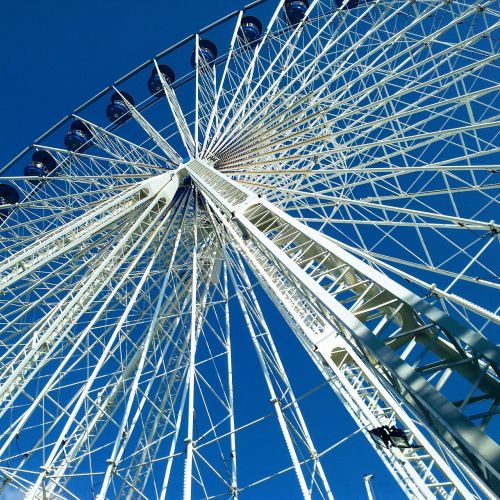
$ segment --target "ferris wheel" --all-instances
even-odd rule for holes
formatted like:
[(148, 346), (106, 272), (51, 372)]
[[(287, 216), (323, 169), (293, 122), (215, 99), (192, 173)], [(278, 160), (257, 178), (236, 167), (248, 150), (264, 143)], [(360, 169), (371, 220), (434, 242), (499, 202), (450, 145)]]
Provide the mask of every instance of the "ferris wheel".
[[(490, 0), (259, 0), (171, 46), (96, 95), (36, 140), (3, 168), (0, 183), (0, 491), (15, 488), (28, 498), (269, 498), (278, 483), (288, 498), (333, 498), (339, 478), (328, 460), (348, 439), (361, 435), (410, 498), (482, 498), (500, 495), (499, 403), (500, 354), (496, 346), (499, 318), (498, 89), (498, 4)], [(326, 430), (334, 425), (336, 405), (351, 416), (353, 428), (335, 442)]]

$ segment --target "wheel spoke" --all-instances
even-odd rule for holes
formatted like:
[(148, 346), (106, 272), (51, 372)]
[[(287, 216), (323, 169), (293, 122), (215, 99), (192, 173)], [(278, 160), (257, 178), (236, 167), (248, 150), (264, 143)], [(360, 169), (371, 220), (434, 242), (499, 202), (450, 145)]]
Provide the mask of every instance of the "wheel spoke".
[[(273, 0), (258, 0), (185, 38), (117, 80), (52, 127), (4, 168), (0, 189), (0, 493), (5, 496), (18, 489), (26, 498), (220, 498), (298, 496), (308, 499), (363, 494), (353, 478), (369, 472), (378, 476), (377, 459), (396, 481), (385, 481), (386, 497), (398, 486), (408, 498), (492, 498), (500, 495), (499, 431), (500, 356), (495, 336), (500, 320), (498, 133), (498, 5), (492, 0)], [(363, 461), (344, 460), (346, 443)]]

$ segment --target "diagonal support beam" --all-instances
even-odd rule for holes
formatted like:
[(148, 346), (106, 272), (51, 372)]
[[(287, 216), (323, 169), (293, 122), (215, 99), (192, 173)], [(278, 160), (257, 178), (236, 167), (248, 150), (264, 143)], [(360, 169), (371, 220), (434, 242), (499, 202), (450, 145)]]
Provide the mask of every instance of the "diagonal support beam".
[(142, 115), (120, 92), (117, 88), (113, 88), (122, 98), (132, 116), (143, 129), (156, 144), (174, 164), (178, 165), (181, 163), (182, 159), (174, 149)]
[(168, 83), (161, 71), (156, 60), (154, 62), (156, 70), (162, 84), (165, 95), (175, 120), (184, 145), (186, 149), (193, 158), (195, 151), (195, 143), (184, 114), (181, 108), (174, 90)]
[[(391, 348), (390, 341), (375, 333), (372, 320), (365, 315), (357, 312), (364, 300), (370, 302), (371, 318), (383, 317), (378, 329), (382, 331), (387, 327), (385, 323), (395, 323), (403, 334), (415, 341), (424, 338), (431, 349), (436, 345), (436, 352), (454, 359), (462, 356), (467, 362), (467, 371), (458, 372), (473, 384), (487, 363), (489, 376), (488, 382), (498, 390), (497, 372), (500, 364), (500, 353), (493, 344), (466, 325), (460, 323), (435, 307), (334, 244), (321, 234), (298, 222), (263, 199), (229, 179), (206, 163), (194, 160), (184, 167), (202, 191), (228, 218), (232, 219), (256, 252), (261, 252), (272, 264), (274, 273), (282, 273), (304, 301), (313, 301), (318, 312), (328, 319), (333, 329), (364, 357), (372, 360), (385, 384), (389, 384), (436, 435), (441, 436), (450, 453), (469, 466), (472, 476), (479, 476), (479, 483), (493, 489), (497, 488), (500, 471), (500, 451), (498, 445), (437, 389), (400, 355)], [(312, 277), (311, 271), (320, 267), (318, 257), (308, 257), (307, 252), (300, 249), (306, 240), (315, 255), (322, 248), (322, 262), (334, 262), (346, 271), (334, 276), (336, 283), (328, 288)], [(274, 243), (285, 230), (296, 234), (285, 243)], [(351, 295), (347, 300), (343, 295), (347, 288)], [(450, 366), (451, 371), (457, 370), (460, 365)], [(399, 307), (402, 312), (398, 314), (392, 312)]]

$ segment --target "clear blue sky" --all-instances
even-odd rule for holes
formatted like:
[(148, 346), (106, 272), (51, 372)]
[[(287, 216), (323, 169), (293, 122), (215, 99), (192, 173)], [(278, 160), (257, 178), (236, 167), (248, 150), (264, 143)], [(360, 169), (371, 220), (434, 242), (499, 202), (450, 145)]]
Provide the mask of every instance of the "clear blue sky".
[(1, 134), (0, 143), (0, 165), (4, 164), (14, 155), (57, 121), (104, 87), (163, 49), (213, 21), (249, 3), (242, 0), (230, 1), (216, 0), (209, 2), (198, 0), (173, 1), (147, 0), (140, 2), (128, 0), (88, 0), (80, 2), (62, 2), (58, 0), (24, 0), (2, 2), (0, 21), (0, 37), (2, 57), (0, 63), (0, 89), (2, 97), (0, 105)]
[[(225, 1), (186, 0), (179, 2), (168, 0), (86, 0), (78, 2), (64, 2), (60, 0), (3, 1), (0, 16), (0, 96), (0, 166), (5, 163), (44, 131), (83, 102), (116, 79), (166, 47), (215, 20), (247, 3), (241, 0)], [(362, 473), (375, 473), (375, 490), (378, 498), (401, 498), (402, 494), (369, 447), (359, 435), (331, 455), (327, 468), (337, 498), (365, 498)], [(305, 404), (312, 413), (313, 424), (321, 425), (325, 431), (317, 448), (322, 449), (354, 431), (354, 425), (339, 404), (324, 406), (319, 398)], [(318, 377), (304, 378), (297, 394), (301, 393), (319, 380)], [(274, 496), (296, 498), (297, 488), (287, 494), (284, 484)], [(295, 353), (294, 366), (307, 366), (308, 361), (302, 353)], [(277, 317), (271, 315), (273, 325), (286, 334), (286, 328)], [(261, 498), (258, 489), (242, 498)], [(263, 460), (257, 447), (255, 460)], [(289, 475), (287, 480), (294, 481), (293, 475)], [(324, 388), (320, 395), (326, 396)]]

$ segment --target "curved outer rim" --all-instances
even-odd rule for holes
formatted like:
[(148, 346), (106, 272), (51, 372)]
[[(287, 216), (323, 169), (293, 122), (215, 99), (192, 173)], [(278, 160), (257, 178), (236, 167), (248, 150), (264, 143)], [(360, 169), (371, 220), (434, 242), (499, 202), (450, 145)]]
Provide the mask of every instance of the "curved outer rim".
[[(197, 35), (205, 33), (225, 22), (239, 15), (240, 10), (244, 12), (268, 1), (269, 0), (255, 0), (241, 9), (237, 10), (202, 28), (196, 32), (175, 43), (144, 62), (118, 79), (113, 83), (102, 90), (73, 110), (73, 112), (64, 117), (34, 140), (30, 145), (26, 147), (2, 167), (0, 167), (0, 173), (4, 172), (32, 149), (33, 145), (39, 143), (63, 125), (69, 120), (73, 118), (75, 114), (79, 113), (95, 102), (101, 97), (107, 93), (145, 68), (152, 63), (195, 39)], [(181, 78), (178, 86), (183, 83)]]

